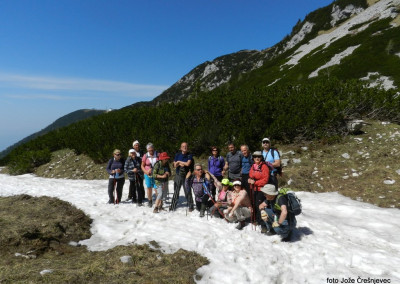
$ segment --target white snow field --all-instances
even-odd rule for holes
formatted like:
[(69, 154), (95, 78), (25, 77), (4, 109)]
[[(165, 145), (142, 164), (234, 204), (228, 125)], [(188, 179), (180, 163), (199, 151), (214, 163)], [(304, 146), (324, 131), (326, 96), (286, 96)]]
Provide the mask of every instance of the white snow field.
[[(346, 198), (337, 193), (327, 193), (319, 194), (303, 192), (297, 193), (302, 201), (304, 213), (297, 217), (298, 224), (290, 243), (281, 242), (278, 236), (269, 237), (261, 234), (258, 227), (255, 231), (250, 224), (241, 231), (235, 229), (236, 224), (228, 224), (224, 220), (213, 218), (200, 218), (197, 211), (186, 214), (185, 202), (180, 203), (176, 212), (152, 213), (152, 209), (128, 203), (113, 205), (106, 204), (107, 198), (107, 180), (86, 181), (82, 180), (46, 179), (31, 175), (11, 176), (0, 174), (0, 196), (27, 194), (34, 196), (53, 196), (69, 202), (81, 209), (93, 219), (91, 239), (79, 241), (93, 251), (109, 249), (119, 245), (142, 244), (155, 240), (165, 252), (173, 252), (181, 248), (198, 252), (210, 260), (210, 264), (202, 267), (198, 271), (202, 276), (201, 283), (400, 283), (400, 211), (396, 209), (385, 209)], [(123, 200), (127, 197), (129, 182), (127, 181), (124, 188)], [(173, 184), (170, 180), (170, 195), (172, 198)]]

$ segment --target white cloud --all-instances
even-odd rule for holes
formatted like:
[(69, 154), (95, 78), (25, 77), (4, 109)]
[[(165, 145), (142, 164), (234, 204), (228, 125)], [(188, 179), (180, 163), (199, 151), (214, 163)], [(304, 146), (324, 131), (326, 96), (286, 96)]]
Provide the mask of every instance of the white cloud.
[(135, 84), (123, 82), (104, 80), (73, 78), (63, 78), (39, 76), (34, 76), (0, 73), (0, 82), (2, 83), (2, 87), (24, 89), (50, 91), (48, 90), (57, 91), (85, 91), (101, 92), (127, 94), (145, 96), (157, 96), (169, 86), (155, 85)]

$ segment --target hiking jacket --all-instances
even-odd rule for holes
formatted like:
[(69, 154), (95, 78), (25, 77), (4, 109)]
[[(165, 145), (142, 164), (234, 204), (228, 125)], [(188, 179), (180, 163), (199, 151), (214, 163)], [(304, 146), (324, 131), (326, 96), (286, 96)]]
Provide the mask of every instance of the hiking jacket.
[(106, 169), (110, 176), (109, 178), (115, 178), (115, 174), (112, 174), (111, 172), (116, 169), (120, 169), (121, 171), (119, 174), (119, 178), (124, 178), (124, 166), (125, 162), (123, 158), (120, 158), (118, 161), (114, 159), (116, 158), (111, 158), (108, 163)]
[(222, 176), (222, 171), (225, 165), (225, 161), (223, 157), (221, 156), (216, 157), (212, 156), (209, 156), (208, 161), (208, 169), (210, 173), (217, 177), (218, 176)]
[[(143, 179), (143, 172), (141, 169), (141, 159), (137, 157), (134, 159), (133, 159), (130, 157), (129, 156), (125, 162), (124, 169), (125, 171), (128, 175), (129, 180), (135, 181), (137, 175), (139, 175), (139, 178)], [(136, 168), (138, 171), (136, 174), (131, 171), (134, 169)]]
[(210, 183), (208, 179), (204, 177), (201, 177), (198, 181), (197, 177), (193, 176), (192, 176), (187, 179), (186, 178), (185, 184), (188, 191), (192, 188), (194, 193), (196, 202), (202, 202), (202, 197), (206, 194), (204, 189), (203, 187), (203, 183), (205, 182), (208, 192), (210, 192)]
[(249, 177), (255, 180), (254, 186), (254, 190), (256, 191), (260, 191), (260, 190), (264, 185), (268, 183), (269, 177), (270, 176), (269, 169), (265, 162), (261, 162), (259, 165), (255, 164), (252, 165), (249, 173)]
[(158, 185), (163, 182), (167, 182), (168, 180), (168, 178), (156, 178), (157, 175), (163, 175), (167, 172), (169, 172), (171, 175), (171, 171), (168, 161), (163, 167), (162, 162), (163, 161), (157, 161), (153, 168), (152, 175), (152, 176), (155, 180), (156, 185)]

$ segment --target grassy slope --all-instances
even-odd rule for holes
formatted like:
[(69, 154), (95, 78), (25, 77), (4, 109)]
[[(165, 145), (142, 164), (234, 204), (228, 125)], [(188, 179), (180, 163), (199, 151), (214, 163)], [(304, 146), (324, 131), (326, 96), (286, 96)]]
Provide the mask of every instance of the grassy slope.
[[(106, 251), (96, 252), (90, 252), (84, 247), (69, 246), (69, 241), (76, 241), (90, 237), (90, 219), (81, 211), (72, 206), (68, 203), (54, 198), (43, 197), (37, 198), (23, 195), (11, 197), (0, 197), (0, 268), (0, 283), (7, 283), (193, 283), (197, 268), (208, 263), (207, 259), (193, 252), (180, 250), (173, 254), (164, 254), (157, 249), (151, 248), (147, 245), (141, 245), (119, 246)], [(132, 256), (132, 262), (124, 264), (119, 260), (123, 256)], [(52, 273), (41, 275), (42, 270), (52, 270)], [(151, 241), (152, 247), (158, 247), (157, 243)], [(14, 255), (18, 252), (22, 255)]]
[[(298, 190), (317, 192), (337, 191), (346, 196), (383, 207), (393, 207), (400, 208), (400, 167), (398, 162), (400, 155), (400, 126), (395, 124), (384, 125), (380, 122), (375, 122), (362, 128), (365, 133), (358, 135), (350, 135), (344, 138), (342, 142), (334, 145), (326, 145), (319, 143), (312, 143), (301, 145), (281, 147), (282, 152), (293, 151), (293, 154), (284, 154), (282, 159), (289, 159), (288, 165), (284, 170), (284, 181), (292, 180), (290, 186)], [(385, 184), (384, 180), (395, 180), (394, 184)], [(349, 154), (350, 158), (343, 158), (344, 153)], [(301, 146), (309, 148), (304, 151)]]

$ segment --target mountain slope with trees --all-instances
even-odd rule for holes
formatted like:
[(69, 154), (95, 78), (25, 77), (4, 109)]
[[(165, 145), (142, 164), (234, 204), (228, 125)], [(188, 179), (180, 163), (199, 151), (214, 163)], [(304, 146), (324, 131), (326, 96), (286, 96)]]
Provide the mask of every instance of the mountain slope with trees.
[[(338, 141), (342, 135), (347, 133), (346, 120), (353, 118), (371, 118), (400, 122), (400, 100), (397, 87), (400, 83), (400, 29), (398, 24), (400, 0), (382, 0), (375, 3), (359, 0), (339, 0), (309, 14), (293, 28), (292, 33), (272, 48), (261, 51), (242, 51), (220, 57), (213, 61), (201, 64), (186, 75), (169, 89), (149, 103), (138, 103), (113, 112), (97, 116), (48, 133), (15, 149), (6, 157), (1, 160), (1, 164), (8, 164), (13, 173), (24, 173), (47, 161), (50, 152), (66, 148), (73, 149), (79, 154), (87, 154), (96, 162), (105, 162), (115, 147), (127, 152), (135, 138), (144, 143), (152, 141), (158, 150), (172, 153), (178, 148), (181, 141), (188, 141), (196, 156), (206, 152), (211, 145), (224, 146), (229, 141), (248, 144), (253, 149), (258, 147), (260, 137), (270, 137), (284, 143), (300, 140), (325, 139), (331, 142)], [(380, 79), (384, 74), (393, 84), (394, 88), (365, 87), (375, 79)], [(366, 78), (360, 82), (355, 79)]]

